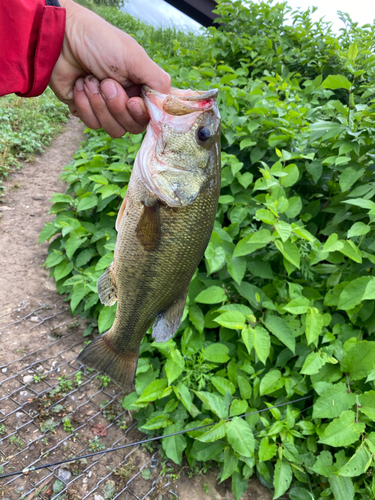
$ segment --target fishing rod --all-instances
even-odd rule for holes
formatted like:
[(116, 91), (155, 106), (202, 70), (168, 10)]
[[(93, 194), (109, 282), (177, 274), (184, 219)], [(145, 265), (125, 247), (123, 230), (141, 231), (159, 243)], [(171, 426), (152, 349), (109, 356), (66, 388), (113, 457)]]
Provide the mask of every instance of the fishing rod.
[[(158, 436), (135, 442), (111, 448), (72, 458), (62, 460), (35, 467), (27, 467), (22, 470), (0, 475), (0, 479), (8, 477), (22, 474), (26, 475), (34, 471), (67, 463), (87, 458), (98, 455), (100, 455), (126, 448), (139, 445), (190, 432), (209, 427), (215, 425), (220, 422), (211, 423), (179, 431), (161, 436)], [(289, 402), (283, 403), (248, 413), (237, 416), (238, 418), (242, 418), (274, 409), (312, 398), (312, 396), (306, 396)], [(228, 422), (236, 417), (231, 417), (225, 421)], [(44, 455), (43, 453), (40, 458)]]

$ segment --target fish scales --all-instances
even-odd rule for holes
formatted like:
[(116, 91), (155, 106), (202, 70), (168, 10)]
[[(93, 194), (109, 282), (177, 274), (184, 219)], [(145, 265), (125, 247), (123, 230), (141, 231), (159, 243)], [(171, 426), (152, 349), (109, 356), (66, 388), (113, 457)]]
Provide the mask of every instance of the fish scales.
[[(179, 96), (168, 99), (168, 113), (163, 113), (160, 122), (155, 120), (158, 110), (163, 110), (162, 106), (166, 96), (151, 92), (150, 102), (146, 99), (151, 117), (149, 128), (135, 163), (125, 199), (119, 213), (117, 224), (118, 235), (113, 264), (98, 282), (99, 295), (103, 303), (109, 305), (119, 301), (113, 326), (107, 333), (99, 337), (83, 350), (79, 357), (81, 361), (110, 375), (119, 385), (128, 390), (133, 390), (140, 343), (148, 328), (153, 324), (153, 336), (156, 341), (165, 341), (172, 337), (179, 325), (186, 300), (189, 283), (210, 239), (216, 213), (220, 188), (220, 122), (214, 97), (205, 100), (202, 110), (199, 98), (190, 102), (184, 99), (182, 106)], [(185, 125), (182, 110), (189, 117)], [(158, 124), (156, 133), (152, 128), (154, 121)], [(174, 109), (173, 98), (178, 100)], [(177, 131), (172, 130), (175, 123)]]

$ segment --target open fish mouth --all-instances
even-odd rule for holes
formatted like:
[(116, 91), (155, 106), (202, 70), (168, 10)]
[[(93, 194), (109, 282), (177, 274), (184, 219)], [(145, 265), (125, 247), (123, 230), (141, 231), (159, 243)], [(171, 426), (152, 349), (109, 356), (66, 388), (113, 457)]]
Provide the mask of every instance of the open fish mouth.
[(171, 115), (179, 116), (197, 112), (206, 111), (212, 108), (212, 106), (218, 94), (218, 89), (211, 89), (205, 92), (201, 92), (194, 90), (183, 90), (171, 87), (171, 94), (163, 94), (150, 88), (146, 85), (142, 85), (142, 96), (148, 98), (162, 99), (162, 109), (167, 113)]

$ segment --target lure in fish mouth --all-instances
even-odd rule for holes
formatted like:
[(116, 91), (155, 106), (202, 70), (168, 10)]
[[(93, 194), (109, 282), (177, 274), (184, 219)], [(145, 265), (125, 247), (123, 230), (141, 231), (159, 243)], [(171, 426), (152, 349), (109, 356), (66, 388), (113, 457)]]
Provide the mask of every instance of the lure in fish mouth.
[(103, 371), (126, 390), (134, 390), (134, 380), (138, 359), (140, 342), (152, 324), (152, 335), (156, 342), (165, 342), (173, 336), (179, 326), (185, 305), (190, 281), (210, 239), (216, 213), (220, 188), (220, 117), (216, 102), (217, 90), (213, 89), (206, 92), (172, 89), (169, 95), (162, 94), (143, 86), (142, 95), (150, 116), (150, 120), (145, 137), (136, 158), (126, 196), (119, 211), (116, 223), (118, 234), (113, 263), (98, 280), (98, 291), (101, 302), (108, 306), (118, 303), (115, 321), (110, 330), (96, 339), (81, 352), (78, 359), (89, 366)]

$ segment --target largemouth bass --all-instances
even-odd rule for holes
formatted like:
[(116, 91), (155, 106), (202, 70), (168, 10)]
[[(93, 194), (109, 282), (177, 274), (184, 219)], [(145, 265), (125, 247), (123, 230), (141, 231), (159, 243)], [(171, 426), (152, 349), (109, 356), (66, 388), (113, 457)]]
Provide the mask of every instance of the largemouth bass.
[(216, 102), (217, 90), (212, 90), (201, 94), (197, 91), (172, 89), (171, 95), (163, 95), (146, 87), (141, 91), (150, 116), (146, 135), (136, 158), (125, 198), (119, 211), (116, 223), (118, 234), (113, 263), (98, 280), (98, 291), (101, 302), (106, 305), (118, 304), (115, 320), (110, 330), (93, 341), (78, 355), (80, 361), (98, 370), (102, 370), (127, 391), (133, 389), (141, 339), (153, 323), (152, 335), (156, 342), (165, 342), (173, 336), (181, 321), (190, 281), (206, 249), (213, 228), (220, 188), (221, 167), (220, 162), (220, 117)]

